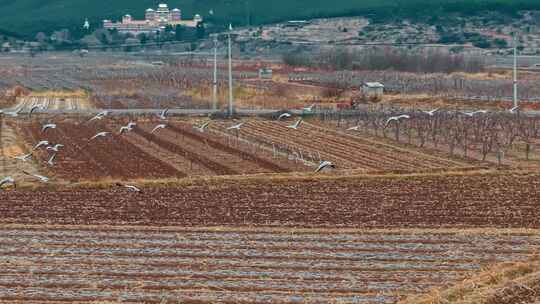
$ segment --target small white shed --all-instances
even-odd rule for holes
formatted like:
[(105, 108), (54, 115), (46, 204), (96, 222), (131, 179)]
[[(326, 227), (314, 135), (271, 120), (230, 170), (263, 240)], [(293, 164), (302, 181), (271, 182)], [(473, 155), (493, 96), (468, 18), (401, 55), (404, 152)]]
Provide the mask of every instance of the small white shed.
[(260, 69), (259, 70), (259, 79), (272, 79), (273, 75), (273, 70), (270, 68), (262, 68)]
[(370, 97), (374, 97), (378, 98), (383, 96), (384, 92), (384, 85), (379, 82), (367, 82), (362, 85), (362, 92), (365, 96)]

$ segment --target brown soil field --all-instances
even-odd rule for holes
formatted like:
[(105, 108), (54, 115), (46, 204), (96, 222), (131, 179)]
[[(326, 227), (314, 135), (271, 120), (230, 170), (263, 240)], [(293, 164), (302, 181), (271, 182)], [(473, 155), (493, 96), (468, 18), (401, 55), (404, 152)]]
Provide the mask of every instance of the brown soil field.
[[(119, 127), (128, 123), (127, 118), (107, 118), (102, 121), (90, 122), (74, 118), (65, 119), (53, 118), (46, 120), (38, 117), (29, 122), (11, 125), (26, 143), (23, 149), (30, 150), (39, 140), (47, 140), (52, 144), (60, 143), (66, 145), (57, 155), (56, 164), (52, 167), (45, 164), (52, 154), (44, 149), (37, 150), (35, 155), (46, 173), (60, 180), (76, 181), (91, 180), (127, 180), (177, 178), (202, 176), (268, 174), (314, 171), (320, 160), (330, 160), (341, 170), (354, 169), (366, 172), (381, 171), (453, 170), (474, 167), (480, 164), (460, 159), (452, 159), (440, 154), (435, 154), (373, 138), (356, 136), (306, 122), (297, 131), (286, 128), (291, 122), (279, 122), (260, 119), (246, 121), (240, 132), (225, 130), (232, 123), (218, 120), (212, 121), (209, 129), (202, 133), (195, 130), (194, 125), (200, 124), (203, 120), (181, 120), (171, 119), (166, 122), (151, 118), (141, 118), (132, 132), (122, 135), (118, 134)], [(56, 120), (57, 128), (41, 132), (41, 125)], [(109, 136), (89, 141), (92, 136), (101, 131), (112, 132)], [(164, 123), (168, 126), (152, 134), (151, 130), (158, 124)]]
[[(60, 143), (66, 146), (58, 152), (55, 165), (51, 167), (44, 165), (53, 176), (66, 180), (100, 180), (104, 178), (117, 179), (135, 179), (143, 177), (150, 178), (182, 177), (186, 175), (166, 163), (143, 151), (127, 141), (120, 136), (114, 133), (105, 138), (99, 138), (89, 142), (89, 139), (97, 133), (103, 131), (111, 131), (101, 124), (91, 124), (68, 122), (59, 122), (56, 129), (48, 129), (45, 133), (41, 132), (41, 124), (36, 123), (23, 125), (21, 132), (30, 147), (42, 140), (46, 140), (53, 144)], [(35, 153), (44, 164), (52, 154), (42, 149)]]
[(130, 193), (118, 187), (54, 188), (44, 188), (0, 192), (1, 223), (53, 224), (127, 224), (165, 226), (171, 225), (184, 226), (235, 226), (328, 227), (380, 228), (393, 227), (418, 227), (422, 228), (461, 227), (540, 228), (540, 177), (539, 173), (514, 173), (508, 170), (499, 173), (431, 174), (387, 176), (317, 177), (310, 175), (297, 178), (284, 176), (252, 178), (192, 179), (184, 182), (142, 186), (143, 193)]
[[(413, 170), (469, 167), (473, 164), (462, 160), (455, 160), (422, 152), (418, 149), (405, 148), (372, 138), (363, 138), (305, 122), (296, 130), (292, 130), (286, 127), (295, 122), (282, 122), (258, 120), (248, 121), (236, 135), (248, 141), (257, 142), (264, 144), (270, 147), (274, 146), (307, 156), (320, 155), (321, 159), (331, 161), (339, 168), (344, 169), (385, 170)], [(222, 130), (231, 123), (213, 123), (214, 130)]]

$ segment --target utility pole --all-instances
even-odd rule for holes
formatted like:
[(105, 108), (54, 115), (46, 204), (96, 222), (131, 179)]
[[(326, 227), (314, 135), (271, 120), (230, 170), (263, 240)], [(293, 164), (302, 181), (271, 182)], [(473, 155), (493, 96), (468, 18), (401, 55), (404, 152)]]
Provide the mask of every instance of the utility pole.
[(515, 34), (514, 33), (513, 40), (513, 53), (514, 58), (513, 67), (513, 106), (516, 107), (519, 105), (518, 102), (518, 90), (517, 69), (517, 42)]
[(229, 117), (232, 117), (234, 113), (233, 94), (233, 87), (232, 66), (232, 40), (231, 36), (232, 32), (232, 24), (229, 25), (228, 40), (228, 62), (229, 84)]
[(217, 91), (218, 89), (217, 84), (218, 86), (217, 77), (217, 43), (218, 45), (217, 33), (214, 39), (214, 62), (213, 81), (213, 110), (217, 110)]

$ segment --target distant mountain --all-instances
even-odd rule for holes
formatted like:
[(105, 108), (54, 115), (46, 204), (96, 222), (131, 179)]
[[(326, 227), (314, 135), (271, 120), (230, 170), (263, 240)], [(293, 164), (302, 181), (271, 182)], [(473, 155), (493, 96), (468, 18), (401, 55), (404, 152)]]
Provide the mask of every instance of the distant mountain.
[[(511, 15), (522, 9), (531, 10), (540, 9), (540, 0), (330, 0), (181, 0), (160, 1), (150, 0), (118, 0), (100, 1), (78, 0), (0, 0), (0, 32), (29, 38), (33, 38), (38, 31), (49, 32), (62, 28), (77, 29), (82, 27), (85, 17), (89, 19), (94, 27), (99, 26), (102, 19), (118, 19), (123, 15), (128, 13), (137, 18), (143, 18), (145, 8), (156, 7), (159, 2), (167, 2), (171, 8), (178, 7), (183, 11), (183, 15), (188, 18), (197, 13), (219, 25), (224, 25), (230, 22), (236, 25), (255, 25), (293, 19), (305, 19), (321, 17), (368, 15), (372, 18), (380, 19), (408, 17), (413, 18), (437, 17), (456, 12), (464, 14), (477, 14), (486, 10), (497, 10)], [(215, 15), (210, 15), (211, 9)]]

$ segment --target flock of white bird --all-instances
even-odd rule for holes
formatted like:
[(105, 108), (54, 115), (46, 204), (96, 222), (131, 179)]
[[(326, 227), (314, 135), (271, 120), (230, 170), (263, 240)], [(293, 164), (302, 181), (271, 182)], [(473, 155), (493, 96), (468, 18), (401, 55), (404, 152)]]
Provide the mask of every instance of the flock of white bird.
[[(50, 166), (54, 166), (56, 157), (64, 146), (61, 144), (53, 144), (45, 140), (39, 142), (35, 145), (30, 153), (14, 157), (16, 159), (23, 162), (29, 161), (36, 150), (44, 148), (48, 151), (53, 152), (46, 163)], [(389, 117), (386, 121), (385, 127), (387, 127), (392, 123), (398, 123), (404, 120), (411, 119), (410, 115), (405, 114)], [(327, 168), (336, 168), (332, 162), (322, 160), (314, 172), (318, 173)], [(120, 127), (119, 134), (122, 135), (132, 131), (137, 124), (134, 122), (130, 122), (126, 125)], [(41, 182), (46, 183), (50, 181), (48, 177), (23, 171), (24, 174), (32, 177)], [(0, 180), (0, 189), (4, 186), (10, 184), (16, 186), (15, 178), (9, 176)], [(470, 112), (461, 112), (464, 116), (472, 117), (482, 114), (488, 114), (487, 110), (478, 110)], [(107, 111), (102, 111), (87, 121), (89, 123), (94, 121), (101, 120), (110, 113)], [(228, 131), (239, 131), (245, 126), (245, 122), (241, 122), (225, 128)], [(111, 132), (99, 132), (87, 140), (88, 142), (111, 135)], [(299, 130), (304, 119), (300, 118), (294, 123), (285, 127), (292, 130)], [(199, 132), (204, 133), (212, 121), (207, 121), (202, 124), (193, 128)], [(44, 133), (51, 129), (56, 129), (57, 125), (53, 123), (47, 123), (42, 126), (41, 132)], [(13, 111), (0, 112), (0, 114), (16, 117), (20, 114), (21, 109)], [(167, 128), (167, 124), (162, 123), (155, 126), (150, 133), (153, 134), (162, 129)], [(135, 186), (131, 185), (118, 184), (118, 185), (126, 188), (131, 191), (138, 192), (142, 191)], [(165, 109), (157, 115), (162, 120), (166, 120), (170, 109)], [(285, 112), (280, 115), (276, 120), (280, 121), (291, 118), (292, 114)], [(434, 116), (441, 110), (439, 108), (427, 111), (422, 111), (425, 115)], [(37, 110), (41, 109), (40, 106), (33, 106), (27, 115), (31, 116)], [(511, 114), (516, 114), (520, 107), (516, 106), (508, 110)], [(303, 108), (303, 112), (312, 112), (315, 105)], [(347, 129), (349, 131), (359, 131), (362, 126), (354, 126)]]
[[(58, 154), (64, 146), (63, 144), (53, 144), (46, 140), (42, 140), (35, 145), (29, 153), (13, 157), (22, 162), (26, 162), (31, 160), (34, 153), (39, 149), (44, 149), (52, 153), (46, 163), (51, 167), (55, 165), (55, 160)], [(130, 122), (126, 125), (120, 127), (118, 134), (122, 135), (132, 131), (138, 125), (134, 122)], [(47, 183), (52, 179), (38, 174), (32, 174), (24, 170), (23, 173), (43, 183)], [(12, 185), (16, 188), (16, 182), (13, 177), (9, 176), (0, 180), (0, 189), (6, 185)], [(334, 163), (327, 161), (322, 161), (314, 172), (319, 172), (327, 168), (335, 168)], [(90, 123), (94, 121), (101, 120), (110, 114), (108, 111), (102, 111), (87, 121), (86, 123)], [(88, 139), (88, 142), (111, 135), (111, 132), (104, 131), (97, 133)], [(193, 128), (197, 131), (204, 133), (212, 121), (207, 121)], [(41, 128), (41, 133), (45, 133), (49, 130), (58, 128), (55, 123), (46, 123)], [(239, 131), (245, 124), (245, 122), (241, 122), (226, 128), (227, 132), (234, 130)], [(117, 183), (117, 185), (124, 187), (129, 190), (135, 192), (143, 192), (138, 187), (131, 185)], [(285, 127), (295, 130), (299, 129), (303, 121), (301, 117), (294, 123)], [(161, 129), (167, 128), (167, 124), (162, 123), (155, 126), (150, 132), (152, 135)], [(9, 112), (0, 112), (0, 114), (16, 117), (21, 113), (21, 109)], [(166, 120), (170, 109), (165, 109), (157, 115), (162, 120)], [(293, 117), (291, 113), (284, 113), (279, 116), (277, 120), (280, 121)], [(29, 117), (37, 110), (41, 110), (41, 106), (34, 106), (29, 112)], [(304, 111), (311, 112), (314, 106), (304, 108)]]

